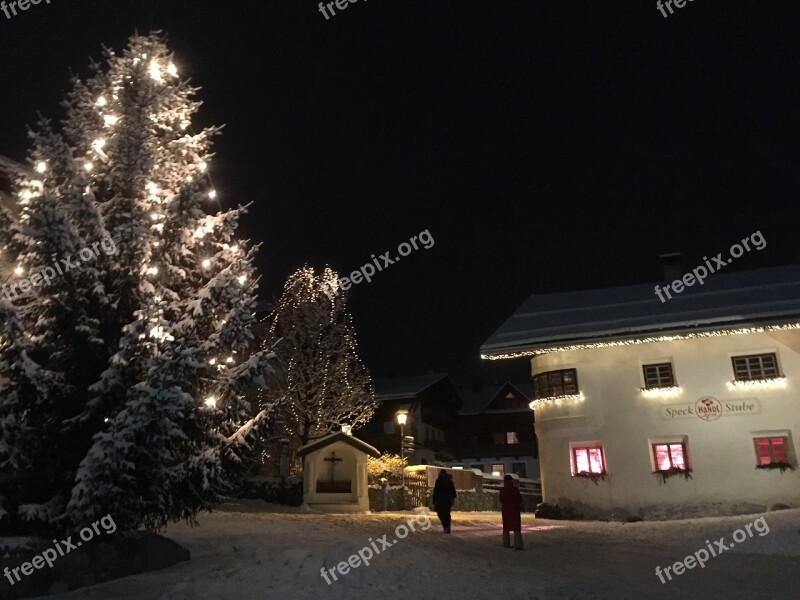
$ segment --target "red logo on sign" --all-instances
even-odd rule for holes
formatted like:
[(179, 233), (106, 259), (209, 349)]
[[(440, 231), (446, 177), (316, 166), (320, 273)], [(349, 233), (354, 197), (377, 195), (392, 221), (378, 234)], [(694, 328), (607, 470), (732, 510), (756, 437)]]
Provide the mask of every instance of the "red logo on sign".
[(705, 421), (712, 421), (718, 419), (722, 414), (722, 406), (718, 400), (710, 396), (706, 396), (701, 398), (696, 402), (695, 411), (699, 418)]

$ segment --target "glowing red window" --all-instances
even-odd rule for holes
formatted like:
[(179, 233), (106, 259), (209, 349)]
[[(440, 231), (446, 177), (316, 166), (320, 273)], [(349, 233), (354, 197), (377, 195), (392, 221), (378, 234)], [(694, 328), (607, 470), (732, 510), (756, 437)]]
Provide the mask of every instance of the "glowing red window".
[(605, 472), (602, 447), (594, 447), (592, 448), (573, 448), (573, 475), (582, 473), (591, 474), (604, 474)]
[(666, 471), (673, 469), (687, 470), (686, 449), (684, 443), (670, 443), (666, 444), (654, 444), (653, 448), (656, 466), (656, 471)]
[(788, 463), (787, 448), (787, 437), (764, 437), (764, 438), (754, 438), (755, 447), (759, 465), (767, 465), (777, 463)]

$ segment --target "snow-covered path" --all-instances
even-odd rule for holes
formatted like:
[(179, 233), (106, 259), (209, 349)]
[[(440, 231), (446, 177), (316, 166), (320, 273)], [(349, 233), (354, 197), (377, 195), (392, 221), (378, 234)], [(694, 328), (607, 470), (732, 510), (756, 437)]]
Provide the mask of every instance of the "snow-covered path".
[(321, 567), (332, 568), (371, 543), (386, 534), (386, 542), (396, 540), (396, 527), (415, 516), (409, 513), (358, 515), (317, 515), (300, 513), (256, 502), (244, 502), (200, 518), (200, 527), (171, 526), (166, 534), (191, 550), (193, 560), (170, 569), (131, 577), (60, 596), (72, 600), (140, 600), (313, 598), (317, 600), (347, 598), (484, 599), (628, 599), (659, 598), (800, 599), (800, 509), (763, 514), (771, 532), (762, 537), (756, 534), (708, 562), (704, 569), (695, 568), (662, 585), (655, 574), (656, 564), (665, 567), (706, 546), (705, 540), (730, 539), (733, 531), (755, 520), (759, 515), (668, 522), (620, 523), (547, 521), (524, 517), (526, 551), (504, 550), (501, 545), (499, 515), (490, 513), (454, 513), (452, 535), (443, 535), (434, 514), (431, 528), (411, 533), (372, 558), (370, 566), (361, 565), (327, 584), (320, 574)]

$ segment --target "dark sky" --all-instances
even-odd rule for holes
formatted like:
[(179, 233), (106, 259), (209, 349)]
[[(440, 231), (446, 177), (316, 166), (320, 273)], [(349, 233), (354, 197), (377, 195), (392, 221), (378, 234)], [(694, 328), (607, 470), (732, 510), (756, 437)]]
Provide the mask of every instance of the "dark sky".
[[(463, 381), (495, 377), (478, 358), (479, 346), (529, 294), (658, 280), (660, 252), (683, 251), (688, 268), (760, 229), (768, 243), (766, 249), (743, 256), (730, 269), (797, 263), (798, 216), (800, 5), (797, 1), (694, 0), (665, 20), (652, 1), (360, 0), (326, 22), (313, 0), (227, 2), (51, 0), (8, 20), (0, 12), (0, 153), (19, 159), (26, 153), (25, 127), (39, 111), (58, 118), (70, 70), (83, 75), (103, 44), (119, 49), (134, 31), (166, 30), (181, 72), (202, 88), (201, 124), (226, 124), (212, 169), (224, 205), (253, 201), (253, 210), (243, 229), (246, 236), (262, 242), (263, 296), (273, 298), (290, 272), (305, 262), (349, 272), (427, 228), (435, 240), (433, 249), (417, 251), (352, 291), (351, 305), (365, 361), (376, 377), (446, 371)], [(525, 381), (529, 369), (524, 360), (506, 364), (504, 375)]]

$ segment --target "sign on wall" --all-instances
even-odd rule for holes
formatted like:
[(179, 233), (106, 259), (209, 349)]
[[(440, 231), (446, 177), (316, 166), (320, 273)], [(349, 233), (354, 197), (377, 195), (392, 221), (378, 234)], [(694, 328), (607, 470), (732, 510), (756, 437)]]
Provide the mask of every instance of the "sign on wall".
[(672, 420), (686, 418), (699, 419), (703, 421), (714, 421), (722, 417), (761, 414), (761, 402), (756, 398), (746, 398), (734, 400), (725, 400), (721, 401), (711, 396), (703, 396), (693, 403), (689, 403), (659, 406), (660, 417), (664, 420)]

